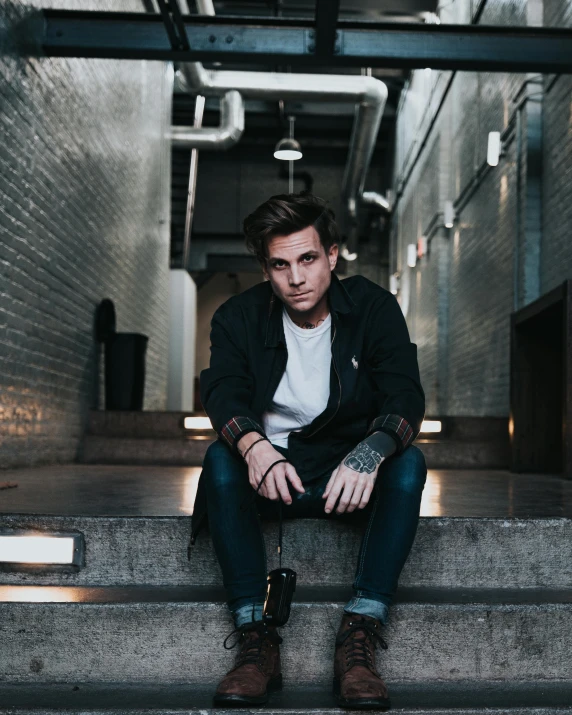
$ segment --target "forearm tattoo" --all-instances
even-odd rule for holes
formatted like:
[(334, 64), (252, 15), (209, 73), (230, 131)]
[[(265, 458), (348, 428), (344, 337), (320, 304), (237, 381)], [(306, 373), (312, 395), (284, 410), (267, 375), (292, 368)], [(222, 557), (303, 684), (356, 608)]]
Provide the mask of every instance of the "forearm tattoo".
[(347, 456), (344, 461), (344, 465), (360, 473), (373, 473), (378, 467), (382, 460), (382, 455), (373, 449), (365, 442), (360, 442)]

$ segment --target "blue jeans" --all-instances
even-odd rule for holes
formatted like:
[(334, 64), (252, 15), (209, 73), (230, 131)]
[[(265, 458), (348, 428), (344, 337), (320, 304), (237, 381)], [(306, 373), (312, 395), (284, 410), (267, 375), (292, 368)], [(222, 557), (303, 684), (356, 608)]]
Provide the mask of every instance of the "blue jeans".
[[(284, 518), (334, 518), (366, 524), (361, 543), (353, 586), (354, 596), (344, 610), (376, 616), (384, 623), (395, 593), (399, 576), (412, 546), (418, 525), (421, 498), (426, 479), (427, 471), (424, 455), (418, 447), (411, 445), (400, 455), (394, 454), (383, 461), (379, 467), (373, 492), (366, 508), (348, 513), (324, 513), (325, 501), (322, 496), (331, 474), (323, 474), (304, 484), (307, 493), (301, 495), (288, 483), (292, 501), (291, 505), (282, 504)], [(217, 440), (207, 448), (201, 477), (205, 482), (211, 538), (222, 571), (228, 606), (234, 615), (257, 603), (259, 618), (267, 587), (267, 570), (265, 546), (259, 519), (275, 519), (278, 512), (277, 502), (260, 495), (255, 496), (248, 479), (248, 468), (242, 457), (233, 453), (222, 441)], [(273, 445), (279, 453), (288, 458), (288, 449)], [(248, 509), (240, 509), (246, 501)]]

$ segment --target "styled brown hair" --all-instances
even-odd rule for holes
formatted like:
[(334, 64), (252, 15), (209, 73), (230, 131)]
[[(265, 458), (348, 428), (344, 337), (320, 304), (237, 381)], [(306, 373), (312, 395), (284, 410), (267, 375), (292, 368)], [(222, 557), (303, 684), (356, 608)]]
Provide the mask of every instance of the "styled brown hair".
[(294, 194), (280, 194), (272, 196), (244, 219), (243, 226), (247, 249), (254, 254), (260, 263), (264, 265), (268, 257), (268, 241), (274, 237), (288, 235), (313, 225), (316, 230), (327, 255), (330, 247), (340, 241), (339, 229), (335, 221), (335, 214), (327, 205), (324, 200), (306, 191)]

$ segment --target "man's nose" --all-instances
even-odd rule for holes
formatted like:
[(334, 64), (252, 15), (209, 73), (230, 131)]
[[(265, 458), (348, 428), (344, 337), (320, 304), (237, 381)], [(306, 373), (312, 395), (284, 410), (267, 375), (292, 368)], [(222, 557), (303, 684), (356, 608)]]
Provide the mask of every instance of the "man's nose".
[(300, 270), (297, 266), (292, 266), (290, 274), (290, 284), (293, 286), (297, 286), (304, 282), (304, 279)]

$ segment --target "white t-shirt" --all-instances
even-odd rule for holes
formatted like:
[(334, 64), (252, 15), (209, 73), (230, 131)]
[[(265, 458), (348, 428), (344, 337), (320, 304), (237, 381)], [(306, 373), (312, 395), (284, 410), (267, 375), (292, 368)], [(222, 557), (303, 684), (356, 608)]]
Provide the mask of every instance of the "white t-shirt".
[(262, 414), (263, 428), (271, 443), (288, 448), (288, 436), (291, 431), (297, 431), (312, 422), (314, 418), (325, 410), (329, 398), (330, 386), (331, 342), (331, 313), (318, 327), (307, 329), (301, 328), (294, 323), (284, 307), (283, 312), (283, 323), (288, 355), (286, 369), (276, 390), (270, 408)]

